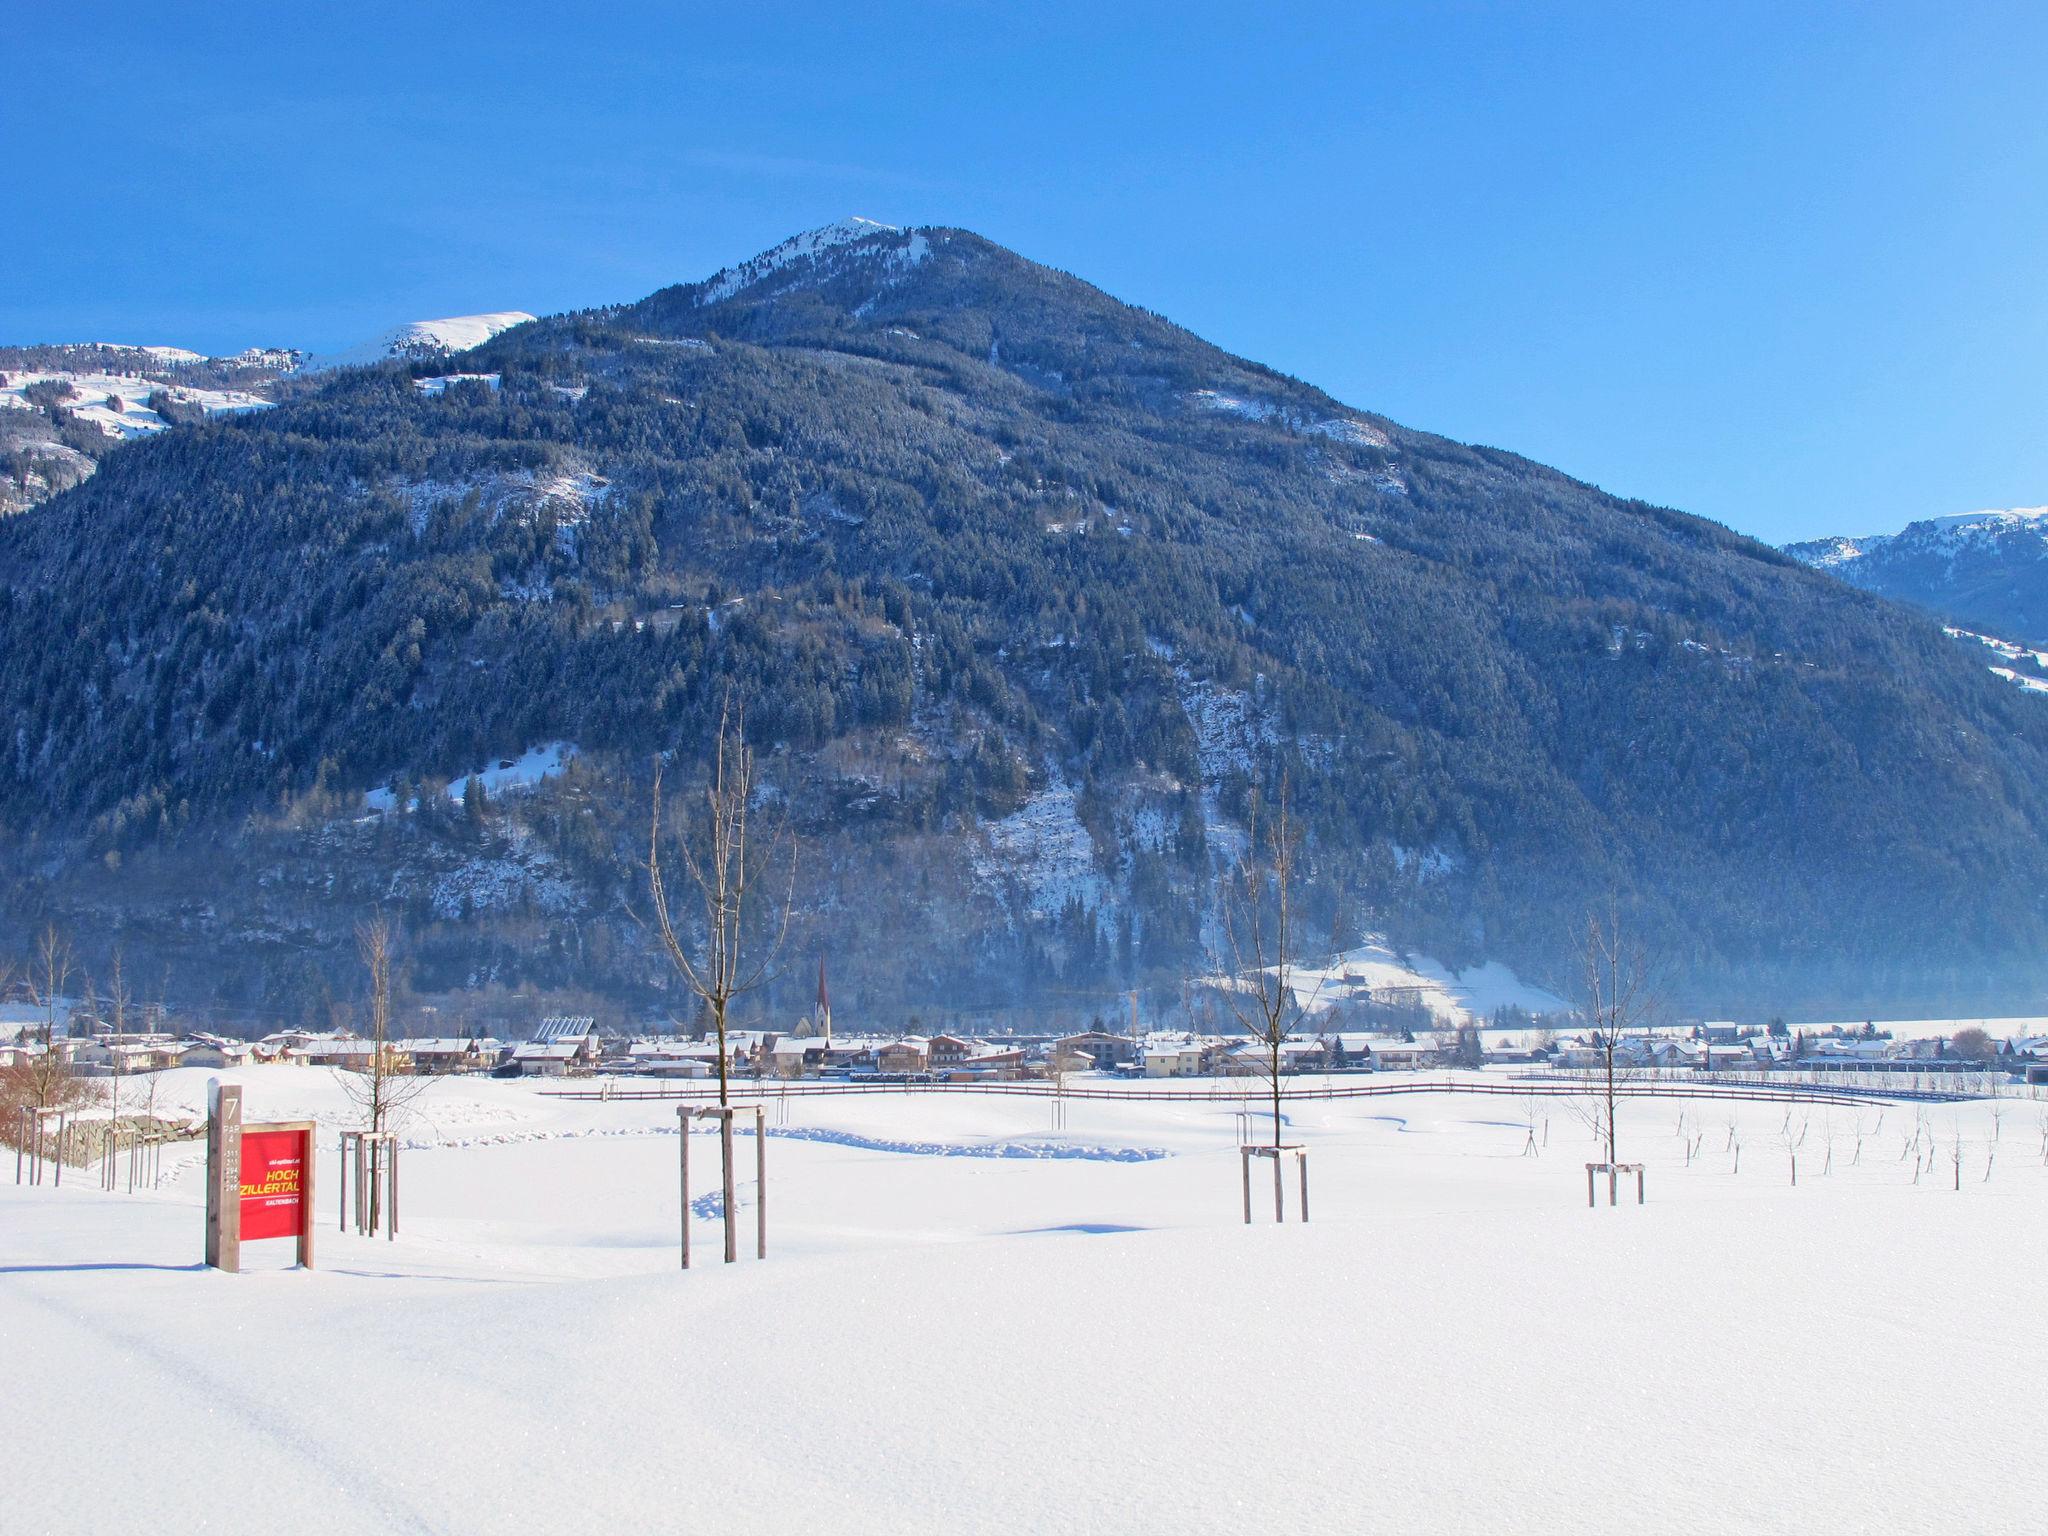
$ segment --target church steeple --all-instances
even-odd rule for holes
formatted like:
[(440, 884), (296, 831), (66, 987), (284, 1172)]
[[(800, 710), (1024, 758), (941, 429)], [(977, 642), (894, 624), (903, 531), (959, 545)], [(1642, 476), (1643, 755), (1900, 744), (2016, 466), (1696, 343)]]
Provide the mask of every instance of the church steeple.
[(827, 988), (825, 962), (821, 952), (818, 963), (818, 984), (816, 1006), (816, 1018), (818, 1029), (828, 1047), (831, 1042), (831, 1012)]

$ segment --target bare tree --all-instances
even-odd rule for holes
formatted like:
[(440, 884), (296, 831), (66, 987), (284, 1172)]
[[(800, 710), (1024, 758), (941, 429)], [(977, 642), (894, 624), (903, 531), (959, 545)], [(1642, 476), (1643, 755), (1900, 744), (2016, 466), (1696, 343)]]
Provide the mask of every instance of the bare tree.
[[(24, 1108), (38, 1111), (73, 1109), (94, 1103), (101, 1097), (99, 1085), (77, 1075), (66, 1053), (56, 1048), (56, 1016), (73, 973), (72, 949), (52, 924), (39, 935), (30, 965), (21, 973), (28, 1002), (43, 1014), (38, 1050), (17, 1064), (0, 1071), (0, 1133), (13, 1138), (18, 1111)], [(0, 994), (4, 994), (12, 968), (0, 968)], [(59, 1157), (67, 1150), (58, 1146)]]
[(31, 1006), (42, 1013), (41, 1050), (28, 1064), (26, 1102), (36, 1110), (66, 1108), (85, 1103), (97, 1097), (92, 1085), (77, 1077), (66, 1054), (55, 1046), (56, 1017), (75, 969), (70, 945), (51, 924), (46, 926), (38, 937), (31, 962), (23, 975)]
[(744, 716), (728, 705), (722, 709), (713, 765), (698, 815), (682, 821), (666, 840), (674, 842), (701, 903), (701, 927), (678, 927), (664, 869), (663, 763), (655, 758), (646, 871), (655, 930), (676, 973), (710, 1013), (718, 1044), (719, 1103), (730, 1105), (727, 1023), (732, 1001), (768, 981), (783, 948), (793, 915), (797, 857), (794, 838), (782, 819), (758, 828), (750, 823), (758, 784), (754, 753), (744, 740)]
[(1220, 881), (1219, 917), (1226, 947), (1222, 995), (1237, 1024), (1259, 1048), (1259, 1072), (1265, 1077), (1270, 1098), (1273, 1147), (1281, 1147), (1284, 1044), (1307, 1010), (1295, 987), (1294, 900), (1299, 854), (1299, 834), (1291, 819), (1288, 780), (1282, 775), (1276, 814), (1264, 817), (1261, 798), (1255, 793), (1249, 806), (1247, 850), (1242, 861)]
[(111, 1025), (113, 1042), (110, 1093), (112, 1115), (117, 1125), (122, 1112), (124, 1072), (126, 1068), (126, 1019), (130, 996), (125, 980), (122, 952), (117, 945), (111, 958), (110, 975), (105, 992), (96, 1002), (105, 1004), (105, 1021)]
[(1804, 1144), (1809, 1128), (1810, 1117), (1803, 1117), (1795, 1131), (1789, 1108), (1780, 1126), (1779, 1141), (1787, 1152), (1790, 1175), (1790, 1184), (1796, 1187), (1798, 1174), (1797, 1153)]
[(1046, 1057), (1046, 1075), (1053, 1088), (1053, 1129), (1065, 1130), (1067, 1122), (1067, 1083), (1070, 1075), (1086, 1069), (1089, 1059), (1081, 1052), (1055, 1040)]
[(431, 1080), (399, 1071), (399, 1054), (391, 1041), (393, 967), (398, 936), (390, 920), (380, 912), (356, 927), (357, 950), (367, 975), (368, 991), (365, 1007), (366, 1038), (370, 1047), (359, 1069), (337, 1071), (337, 1078), (350, 1101), (363, 1114), (366, 1129), (374, 1133), (392, 1130), (395, 1113), (419, 1097)]
[(1644, 1026), (1655, 1013), (1647, 955), (1639, 943), (1626, 934), (1618, 916), (1611, 911), (1605, 919), (1589, 913), (1579, 939), (1577, 956), (1580, 1014), (1590, 1029), (1589, 1042), (1597, 1054), (1593, 1096), (1584, 1101), (1574, 1101), (1575, 1110), (1591, 1125), (1595, 1140), (1604, 1142), (1607, 1164), (1618, 1163), (1617, 1107), (1632, 1073), (1623, 1054), (1627, 1034)]

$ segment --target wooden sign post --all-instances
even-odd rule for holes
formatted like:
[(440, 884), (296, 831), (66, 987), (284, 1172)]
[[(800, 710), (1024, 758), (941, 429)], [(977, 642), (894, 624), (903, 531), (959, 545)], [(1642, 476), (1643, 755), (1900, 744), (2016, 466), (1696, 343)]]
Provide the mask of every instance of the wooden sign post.
[(208, 1089), (206, 1244), (206, 1265), (232, 1273), (239, 1272), (242, 1241), (296, 1236), (298, 1265), (313, 1268), (313, 1214), (315, 1161), (314, 1121), (243, 1124), (240, 1088), (213, 1080)]

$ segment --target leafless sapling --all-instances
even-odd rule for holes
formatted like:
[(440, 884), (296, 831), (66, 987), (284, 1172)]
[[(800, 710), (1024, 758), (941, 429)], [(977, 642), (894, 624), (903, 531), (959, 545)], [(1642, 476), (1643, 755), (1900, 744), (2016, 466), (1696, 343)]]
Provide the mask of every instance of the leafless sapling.
[[(367, 992), (363, 1016), (368, 1048), (358, 1068), (335, 1073), (344, 1093), (363, 1118), (367, 1130), (374, 1133), (394, 1132), (402, 1111), (429, 1086), (430, 1079), (401, 1071), (401, 1056), (391, 1037), (393, 981), (398, 935), (393, 923), (381, 912), (356, 927), (358, 954), (366, 972)], [(381, 1215), (379, 1174), (387, 1154), (381, 1142), (371, 1142), (368, 1178), (371, 1230), (375, 1232)]]
[(1223, 958), (1222, 996), (1238, 1025), (1257, 1047), (1259, 1072), (1265, 1078), (1272, 1119), (1272, 1145), (1278, 1150), (1283, 1138), (1283, 1074), (1285, 1042), (1306, 1011), (1296, 989), (1295, 900), (1300, 855), (1299, 832), (1291, 817), (1289, 782), (1282, 775), (1276, 810), (1269, 814), (1255, 792), (1248, 813), (1248, 840), (1244, 859), (1222, 877), (1219, 903), (1220, 925), (1228, 953)]
[[(796, 844), (784, 818), (756, 828), (752, 820), (759, 785), (754, 751), (745, 741), (743, 713), (727, 705), (722, 711), (710, 774), (696, 814), (665, 826), (663, 792), (664, 764), (658, 756), (654, 764), (646, 874), (655, 932), (678, 977), (708, 1011), (718, 1044), (719, 1105), (730, 1105), (730, 1071), (727, 1035), (732, 1002), (771, 978), (791, 926), (797, 868)], [(702, 909), (696, 924), (680, 914), (670, 894), (663, 845), (674, 845)]]
[[(728, 1027), (732, 1002), (771, 979), (791, 929), (798, 861), (794, 836), (783, 816), (759, 827), (752, 822), (758, 785), (756, 758), (745, 738), (744, 712), (723, 706), (709, 775), (697, 813), (665, 829), (662, 790), (665, 765), (658, 756), (654, 762), (646, 875), (655, 931), (676, 974), (709, 1013), (717, 1042), (720, 1125), (725, 1261), (737, 1259), (737, 1188), (733, 1154)], [(696, 923), (677, 915), (664, 870), (664, 841), (675, 845), (700, 907)]]
[(1605, 919), (1589, 913), (1578, 940), (1577, 967), (1579, 1013), (1589, 1028), (1596, 1061), (1591, 1097), (1574, 1103), (1575, 1110), (1590, 1124), (1596, 1140), (1603, 1141), (1608, 1165), (1618, 1164), (1618, 1105), (1633, 1074), (1625, 1055), (1628, 1032), (1645, 1027), (1655, 1013), (1647, 955), (1640, 943), (1625, 932), (1618, 916), (1611, 912)]

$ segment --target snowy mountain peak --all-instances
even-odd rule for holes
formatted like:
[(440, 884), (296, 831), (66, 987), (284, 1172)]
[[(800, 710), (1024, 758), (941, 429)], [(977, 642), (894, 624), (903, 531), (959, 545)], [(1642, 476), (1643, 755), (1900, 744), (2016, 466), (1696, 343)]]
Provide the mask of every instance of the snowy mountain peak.
[(2035, 529), (2048, 519), (2048, 506), (2041, 507), (1986, 510), (1931, 519), (1908, 526), (1908, 532), (1921, 527), (1928, 527), (1949, 532), (2006, 532), (2024, 529)]
[(398, 358), (423, 360), (442, 357), (478, 346), (511, 327), (531, 321), (536, 317), (523, 311), (505, 311), (413, 321), (388, 330), (366, 342), (337, 353), (314, 357), (305, 367), (308, 372), (379, 363)]
[[(700, 307), (721, 302), (799, 263), (816, 263), (833, 251), (881, 236), (902, 237), (905, 232), (898, 227), (861, 217), (849, 217), (794, 236), (747, 261), (721, 270), (706, 279), (694, 302)], [(911, 266), (922, 260), (927, 248), (922, 236), (911, 234), (906, 242), (890, 241), (889, 254)]]

